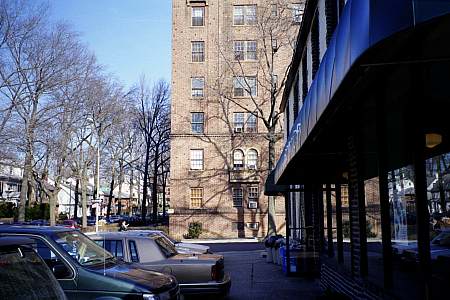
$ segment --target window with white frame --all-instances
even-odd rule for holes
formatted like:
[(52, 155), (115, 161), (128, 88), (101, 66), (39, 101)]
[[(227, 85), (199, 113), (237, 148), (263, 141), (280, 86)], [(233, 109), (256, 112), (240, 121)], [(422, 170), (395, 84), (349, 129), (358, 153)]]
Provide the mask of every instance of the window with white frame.
[(204, 42), (202, 41), (193, 41), (191, 47), (192, 45), (192, 62), (204, 62), (205, 57), (204, 54)]
[(203, 170), (203, 149), (191, 149), (190, 152), (190, 169), (193, 170)]
[(257, 83), (256, 76), (238, 76), (233, 78), (233, 93), (234, 97), (248, 97), (257, 96)]
[(257, 42), (255, 41), (234, 41), (234, 52), (235, 60), (244, 61), (249, 61), (256, 60), (257, 58)]
[(303, 14), (304, 7), (303, 9), (303, 4), (299, 3), (293, 3), (291, 7), (292, 11), (292, 18), (294, 23), (301, 23)]
[(244, 167), (244, 152), (241, 150), (237, 149), (233, 151), (233, 168), (236, 169), (240, 169)]
[(203, 204), (203, 188), (191, 188), (190, 193), (191, 191), (190, 198), (190, 207), (193, 208), (202, 208)]
[(252, 133), (257, 132), (257, 114), (256, 112), (254, 113), (247, 113), (246, 130), (246, 132), (250, 132)]
[(234, 132), (243, 132), (244, 130), (244, 120), (245, 122), (244, 115), (246, 115), (242, 112), (236, 112), (234, 113), (233, 114), (233, 118)]
[(204, 113), (202, 112), (193, 112), (195, 113), (191, 113), (191, 125), (192, 133), (203, 133), (204, 131)]
[(235, 7), (234, 5), (233, 16), (233, 25), (254, 25), (256, 24), (257, 16), (257, 6), (255, 5), (236, 5)]
[(243, 199), (243, 189), (241, 188), (233, 188), (232, 192), (233, 194), (233, 207), (242, 207)]
[(271, 16), (273, 17), (277, 17), (278, 15), (278, 5), (276, 4), (272, 4), (271, 7)]
[(205, 7), (193, 7), (192, 10), (192, 26), (204, 26)]
[(249, 149), (247, 152), (247, 167), (250, 169), (255, 169), (257, 168), (258, 158), (258, 154), (256, 150), (254, 149)]
[(199, 98), (205, 97), (204, 96), (204, 78), (202, 77), (194, 77), (192, 78), (191, 79), (191, 93), (192, 97)]
[(250, 209), (254, 209), (258, 208), (259, 190), (260, 189), (256, 186), (251, 186), (249, 187), (248, 188), (248, 206)]

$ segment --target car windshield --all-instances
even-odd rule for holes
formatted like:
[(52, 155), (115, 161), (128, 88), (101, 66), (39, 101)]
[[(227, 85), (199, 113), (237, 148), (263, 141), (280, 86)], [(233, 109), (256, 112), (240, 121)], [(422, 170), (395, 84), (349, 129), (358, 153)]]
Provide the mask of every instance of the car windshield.
[(177, 244), (179, 242), (175, 240), (165, 233), (161, 231), (160, 233), (161, 235), (162, 236), (166, 238), (173, 244)]
[(171, 257), (176, 255), (177, 253), (176, 249), (175, 248), (172, 243), (163, 237), (161, 236), (153, 236), (152, 238), (158, 245), (163, 252), (166, 257)]
[(59, 232), (54, 235), (54, 239), (62, 248), (82, 265), (87, 266), (96, 265), (108, 260), (114, 260), (114, 256), (78, 231), (68, 231), (66, 232)]
[(442, 232), (438, 235), (432, 240), (432, 244), (444, 246), (450, 247), (450, 231), (445, 231), (447, 232)]

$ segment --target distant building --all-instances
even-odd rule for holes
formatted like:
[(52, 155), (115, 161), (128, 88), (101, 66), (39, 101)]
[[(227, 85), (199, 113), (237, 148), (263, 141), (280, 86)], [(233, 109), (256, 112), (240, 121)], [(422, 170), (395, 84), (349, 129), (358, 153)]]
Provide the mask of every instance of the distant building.
[[(199, 221), (202, 225), (202, 237), (264, 237), (268, 228), (268, 199), (264, 195), (264, 182), (267, 175), (268, 150), (267, 129), (258, 117), (258, 109), (268, 114), (270, 99), (256, 108), (253, 100), (263, 103), (262, 98), (280, 81), (291, 59), (292, 47), (284, 41), (267, 38), (263, 41), (257, 26), (258, 19), (262, 17), (262, 12), (275, 18), (282, 13), (288, 15), (289, 29), (285, 31), (287, 41), (291, 30), (293, 42), (302, 16), (304, 0), (291, 2), (266, 0), (236, 1), (212, 0), (173, 0), (173, 20), (172, 39), (173, 43), (172, 72), (171, 143), (171, 202), (170, 233), (179, 238), (185, 234), (190, 223)], [(272, 73), (264, 69), (263, 48), (278, 49), (282, 42), (286, 46), (276, 53)], [(284, 232), (284, 202), (276, 201), (275, 220), (280, 232)], [(240, 65), (244, 68), (234, 73), (226, 68), (230, 65)], [(265, 76), (271, 76), (269, 86), (261, 84)], [(281, 137), (281, 122), (275, 133)], [(234, 99), (224, 101), (226, 93)], [(278, 151), (281, 146), (281, 138), (275, 147)], [(255, 109), (253, 113), (243, 108)]]

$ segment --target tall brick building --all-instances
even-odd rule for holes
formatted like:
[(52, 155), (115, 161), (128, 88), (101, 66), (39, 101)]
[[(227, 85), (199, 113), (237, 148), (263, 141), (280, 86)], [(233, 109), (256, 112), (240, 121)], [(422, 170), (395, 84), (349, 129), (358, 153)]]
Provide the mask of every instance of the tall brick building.
[[(272, 122), (277, 124), (273, 129), (274, 159), (279, 155), (282, 140), (282, 116), (277, 114), (279, 104), (278, 99), (284, 86), (286, 70), (290, 63), (303, 10), (303, 0), (235, 0), (173, 0), (173, 40), (171, 162), (171, 207), (174, 211), (170, 218), (170, 231), (173, 236), (180, 238), (187, 233), (189, 224), (196, 221), (202, 224), (202, 237), (261, 237), (266, 235), (268, 228), (268, 199), (264, 194), (263, 187), (267, 175), (269, 156), (268, 125)], [(284, 201), (275, 201), (275, 224), (279, 232), (284, 232)], [(276, 103), (270, 100), (276, 98)]]

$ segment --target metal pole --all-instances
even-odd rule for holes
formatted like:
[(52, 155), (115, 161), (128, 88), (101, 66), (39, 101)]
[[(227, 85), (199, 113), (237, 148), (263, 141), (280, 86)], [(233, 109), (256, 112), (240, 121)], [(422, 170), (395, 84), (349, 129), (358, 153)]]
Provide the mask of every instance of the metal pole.
[(290, 217), (289, 219), (290, 213), (290, 193), (288, 192), (286, 193), (285, 194), (285, 213), (286, 233), (286, 243), (285, 247), (286, 247), (285, 251), (287, 276), (291, 276), (290, 267), (291, 267), (290, 260)]

